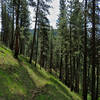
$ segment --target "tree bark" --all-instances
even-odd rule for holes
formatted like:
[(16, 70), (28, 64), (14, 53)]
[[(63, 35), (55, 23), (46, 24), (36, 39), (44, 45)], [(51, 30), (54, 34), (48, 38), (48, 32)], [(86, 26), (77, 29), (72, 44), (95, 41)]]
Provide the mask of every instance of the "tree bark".
[(50, 73), (52, 73), (53, 61), (53, 46), (52, 39), (52, 35), (51, 37), (51, 41), (50, 46), (51, 44), (50, 53)]
[(1, 41), (3, 41), (3, 0), (1, 0), (1, 5), (2, 11), (1, 12), (2, 24), (1, 37)]
[(99, 96), (98, 93), (99, 95), (99, 68), (100, 70), (99, 65), (99, 59), (98, 50), (97, 53), (97, 78), (96, 91), (96, 100), (98, 100)]
[(60, 69), (59, 79), (62, 81), (62, 70), (63, 62), (62, 61), (63, 57), (62, 52), (62, 47), (61, 50), (61, 54), (60, 63), (60, 67), (59, 65)]
[(68, 57), (69, 56), (65, 55), (65, 64), (66, 62), (65, 67), (65, 83), (68, 87), (68, 80), (69, 82), (68, 77)]
[(39, 42), (38, 44), (39, 40), (39, 30), (40, 32), (39, 27), (39, 22), (38, 25), (38, 30), (37, 35), (36, 48), (36, 55), (35, 64), (35, 68), (38, 61), (38, 46)]
[(75, 69), (76, 65), (75, 56), (73, 56), (73, 84), (74, 92), (76, 90), (75, 87), (75, 77), (77, 77), (75, 72), (76, 70)]
[(91, 93), (92, 100), (95, 100), (96, 99), (96, 95), (95, 90), (96, 90), (95, 87), (95, 72), (96, 62), (95, 57), (96, 59), (96, 52), (95, 39), (95, 0), (92, 0), (92, 49), (91, 47), (92, 53), (92, 91), (91, 89), (92, 95)]
[(13, 8), (12, 6), (13, 9), (13, 13), (12, 18), (13, 16), (12, 23), (12, 34), (11, 38), (10, 49), (13, 50), (14, 40), (14, 0), (12, 1), (13, 3)]
[(84, 40), (84, 62), (83, 75), (83, 100), (87, 100), (87, 0), (85, 0), (85, 27), (84, 25), (85, 29)]
[(73, 74), (72, 61), (72, 30), (71, 21), (70, 24), (70, 73), (71, 71), (70, 76), (71, 76), (70, 79), (70, 86), (72, 92), (73, 90)]
[(38, 20), (38, 16), (39, 4), (39, 0), (37, 2), (37, 5), (36, 16), (35, 23), (35, 27), (33, 37), (32, 45), (31, 49), (31, 53), (29, 62), (31, 65), (32, 61), (33, 53), (35, 41), (36, 34), (37, 24)]
[(19, 37), (20, 33), (19, 22), (19, 16), (20, 10), (19, 12), (20, 6), (20, 0), (18, 0), (16, 11), (16, 31), (15, 35), (16, 35), (15, 48), (15, 58), (18, 58), (19, 50)]

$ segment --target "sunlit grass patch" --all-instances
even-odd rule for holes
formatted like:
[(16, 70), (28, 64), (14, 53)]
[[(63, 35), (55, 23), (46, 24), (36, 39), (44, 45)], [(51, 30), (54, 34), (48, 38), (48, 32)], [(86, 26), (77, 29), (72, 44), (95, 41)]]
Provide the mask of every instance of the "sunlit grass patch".
[[(32, 64), (27, 63), (29, 62), (29, 58), (25, 57), (21, 55), (19, 55), (19, 59), (18, 60), (13, 57), (13, 52), (9, 49), (2, 45), (2, 47), (0, 44), (0, 97), (4, 98), (6, 100), (81, 100), (81, 99), (78, 95), (73, 92), (71, 92), (69, 88), (68, 88), (61, 82), (55, 77), (48, 72), (46, 72), (42, 67), (40, 70), (40, 66), (38, 63), (36, 67), (34, 65), (34, 60)], [(32, 98), (33, 92), (31, 92), (37, 90), (35, 89), (39, 89), (42, 91), (38, 93), (34, 96), (34, 98)]]

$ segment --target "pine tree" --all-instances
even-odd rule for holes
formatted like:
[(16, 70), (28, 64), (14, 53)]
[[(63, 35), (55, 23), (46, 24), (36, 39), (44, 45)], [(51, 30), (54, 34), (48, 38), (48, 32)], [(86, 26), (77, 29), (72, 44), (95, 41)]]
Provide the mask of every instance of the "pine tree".
[(50, 73), (52, 73), (53, 63), (53, 39), (54, 31), (51, 27), (50, 41), (49, 39), (50, 43)]
[(1, 8), (2, 12), (2, 15), (1, 13), (2, 17), (2, 20), (1, 25), (2, 23), (2, 27), (1, 31), (2, 29), (1, 33), (1, 37), (4, 44), (9, 47), (10, 41), (11, 29), (10, 31), (11, 27), (11, 20), (10, 11), (9, 13), (10, 5), (9, 7), (10, 3), (9, 1), (1, 1), (2, 9)]
[[(46, 15), (48, 14), (48, 10), (50, 7), (46, 2), (50, 2), (50, 0), (49, 1), (46, 1), (46, 0), (41, 0), (41, 1), (38, 0), (37, 2), (37, 5), (36, 5), (36, 17), (35, 17), (36, 19), (35, 19), (35, 28), (34, 27), (33, 42), (32, 42), (31, 55), (30, 55), (30, 61), (29, 61), (31, 63), (32, 62), (32, 57), (33, 57), (33, 50), (34, 50), (34, 47), (36, 42), (35, 40), (36, 40), (36, 31), (37, 31), (38, 18), (41, 16), (41, 18), (44, 18), (41, 16), (41, 14), (38, 13), (42, 13)], [(40, 16), (39, 15), (40, 15)]]
[(35, 27), (33, 37), (32, 45), (30, 58), (29, 63), (32, 63), (33, 51), (35, 42), (36, 32), (37, 27), (38, 17), (39, 8), (40, 0), (37, 1), (36, 12), (35, 25)]
[(39, 24), (41, 24), (40, 27), (40, 32), (41, 36), (40, 34), (41, 41), (40, 39), (41, 43), (39, 44), (41, 44), (40, 55), (40, 65), (45, 68), (46, 68), (48, 62), (48, 58), (49, 44), (48, 46), (49, 42), (48, 36), (49, 30), (48, 24), (49, 26), (49, 24), (47, 20), (45, 19), (43, 19), (41, 23)]
[(92, 95), (91, 93), (92, 100), (95, 100), (96, 99), (95, 86), (95, 74), (96, 60), (96, 49), (95, 38), (96, 34), (95, 25), (95, 2), (97, 1), (93, 0), (92, 1), (92, 48), (91, 46), (92, 52), (92, 91), (91, 89)]
[(60, 0), (60, 13), (58, 21), (57, 25), (58, 23), (58, 27), (59, 35), (61, 39), (60, 42), (62, 43), (59, 44), (61, 48), (60, 49), (60, 53), (59, 51), (60, 55), (60, 66), (59, 64), (60, 70), (59, 68), (60, 72), (59, 79), (62, 80), (63, 78), (62, 73), (63, 69), (62, 71), (63, 67), (63, 56), (64, 58), (63, 51), (64, 53), (63, 49), (64, 45), (63, 46), (64, 41), (63, 40), (66, 33), (67, 35), (66, 31), (67, 33), (66, 29), (67, 31), (67, 23), (66, 10), (66, 1), (64, 0)]
[(18, 58), (19, 50), (19, 41), (20, 29), (19, 22), (20, 10), (20, 0), (19, 0), (17, 1), (16, 2), (16, 8), (15, 6), (16, 12), (16, 25), (15, 38), (16, 36), (15, 41), (15, 55), (14, 53), (15, 58)]
[(12, 33), (11, 37), (10, 48), (12, 50), (13, 50), (14, 42), (14, 34), (15, 36), (14, 31), (14, 22), (15, 10), (14, 0), (11, 0), (12, 10), (12, 32), (10, 33)]
[(29, 29), (30, 22), (29, 21), (29, 15), (28, 6), (28, 2), (25, 0), (21, 1), (21, 2), (20, 6), (21, 4), (20, 13), (20, 32), (21, 30), (20, 37), (20, 52), (21, 54), (25, 54), (26, 47), (28, 43), (29, 37), (30, 36)]
[(84, 37), (84, 62), (83, 75), (83, 100), (87, 100), (87, 0), (85, 0), (85, 23), (84, 27), (85, 31), (83, 32), (85, 32)]

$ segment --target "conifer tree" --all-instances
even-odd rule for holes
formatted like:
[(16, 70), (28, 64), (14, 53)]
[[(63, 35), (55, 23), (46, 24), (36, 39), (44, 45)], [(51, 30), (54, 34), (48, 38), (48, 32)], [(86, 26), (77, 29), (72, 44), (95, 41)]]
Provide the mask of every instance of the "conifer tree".
[[(38, 18), (41, 17), (42, 19), (44, 19), (44, 16), (41, 16), (41, 14), (47, 15), (49, 11), (48, 10), (51, 7), (47, 4), (47, 2), (50, 2), (51, 0), (49, 0), (47, 1), (47, 0), (41, 0), (41, 1), (39, 0), (37, 1), (37, 3), (35, 7), (36, 7), (36, 14), (35, 15), (37, 16), (35, 17), (35, 28), (34, 28), (33, 41), (32, 41), (32, 48), (31, 49), (30, 61), (29, 62), (32, 63), (32, 58), (33, 58), (33, 50), (34, 50), (34, 47), (36, 42), (36, 31), (37, 31)], [(33, 3), (35, 3), (33, 2)], [(32, 1), (31, 1), (32, 2)], [(39, 16), (40, 15), (40, 16)]]
[(19, 42), (20, 28), (19, 22), (20, 12), (20, 0), (17, 0), (15, 5), (16, 13), (16, 24), (15, 37), (15, 55), (14, 53), (15, 58), (18, 58), (19, 50)]
[(95, 19), (95, 15), (96, 5), (96, 1), (94, 0), (92, 0), (92, 48), (91, 46), (92, 52), (92, 87), (91, 91), (92, 95), (91, 93), (92, 100), (95, 100), (96, 98), (96, 94), (95, 90), (96, 92), (95, 83), (95, 79), (96, 81), (95, 77), (95, 73), (96, 61), (96, 44), (95, 40), (96, 42), (95, 36), (96, 38), (96, 29), (95, 31), (96, 26), (95, 23), (96, 25)]
[(85, 22), (84, 27), (85, 30), (84, 33), (85, 31), (84, 36), (84, 62), (83, 75), (83, 100), (87, 100), (87, 0), (85, 0), (85, 17), (84, 15), (85, 19), (85, 20), (84, 24)]
[(64, 0), (60, 0), (60, 13), (58, 21), (57, 25), (58, 23), (58, 29), (60, 38), (61, 38), (60, 42), (59, 46), (60, 44), (60, 53), (59, 51), (60, 55), (60, 66), (59, 64), (60, 69), (59, 67), (60, 72), (59, 77), (61, 81), (63, 78), (62, 74), (63, 64), (63, 57), (64, 57), (63, 53), (64, 53), (63, 49), (64, 45), (63, 46), (64, 41), (63, 40), (65, 36), (66, 33), (67, 35), (66, 31), (67, 33), (67, 23), (66, 10), (66, 1)]

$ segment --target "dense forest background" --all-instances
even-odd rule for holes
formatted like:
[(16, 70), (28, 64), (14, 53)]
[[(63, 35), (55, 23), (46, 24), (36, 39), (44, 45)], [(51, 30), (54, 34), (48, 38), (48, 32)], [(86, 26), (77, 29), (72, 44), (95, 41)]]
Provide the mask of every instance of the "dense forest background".
[[(37, 63), (41, 65), (41, 67), (50, 72), (51, 74), (55, 72), (55, 77), (56, 77), (66, 85), (73, 91), (79, 94), (83, 97), (83, 100), (87, 100), (88, 95), (92, 100), (99, 100), (100, 94), (100, 1), (98, 0), (85, 0), (81, 2), (78, 0), (60, 0), (60, 6), (59, 8), (60, 12), (59, 17), (57, 21), (57, 29), (52, 29), (54, 28), (50, 25), (49, 18), (48, 20), (47, 16), (49, 13), (49, 8), (53, 6), (49, 3), (53, 1), (52, 0), (2, 0), (0, 1), (1, 5), (1, 15), (0, 13), (1, 19), (1, 26), (2, 24), (0, 35), (0, 42), (2, 43), (11, 49), (14, 53), (14, 57), (18, 60), (18, 55), (23, 55), (29, 58), (29, 63), (31, 64), (34, 59), (35, 65), (35, 67)], [(29, 10), (29, 6), (33, 7), (33, 13), (35, 12), (34, 22), (35, 24), (34, 29), (30, 29), (30, 17), (29, 19), (30, 14)]]

